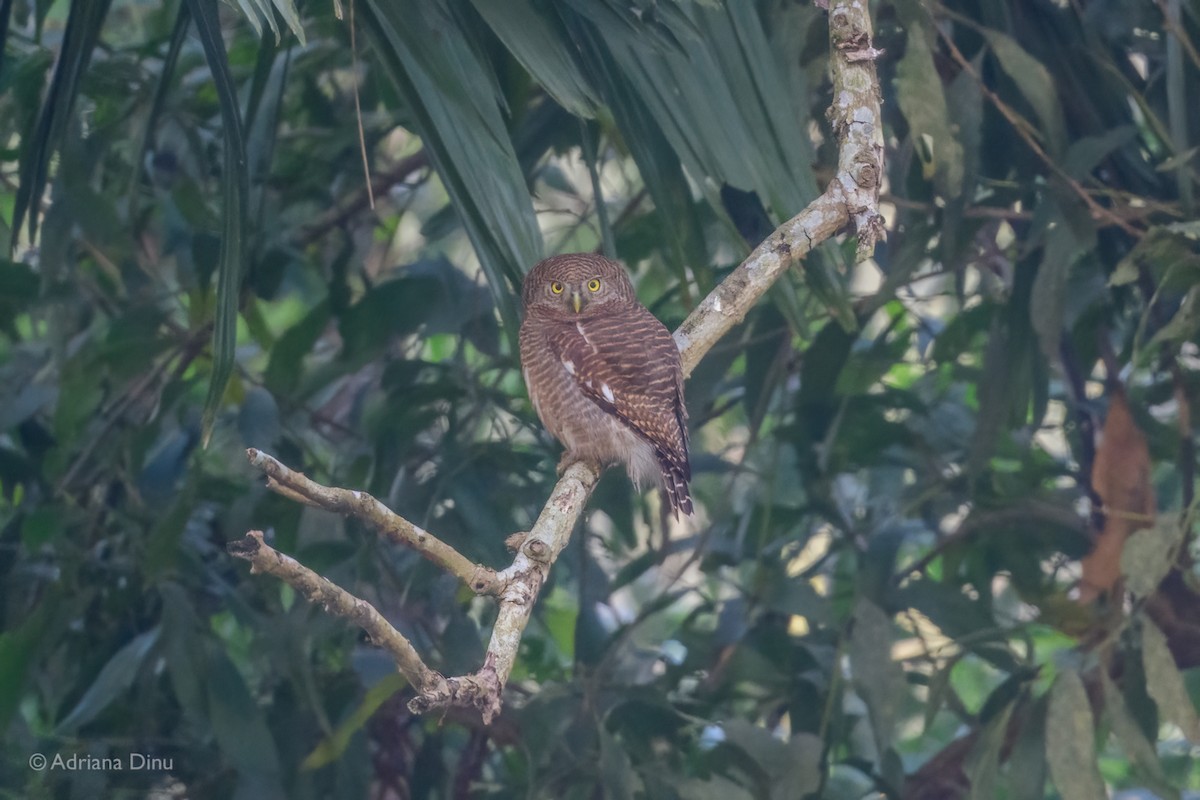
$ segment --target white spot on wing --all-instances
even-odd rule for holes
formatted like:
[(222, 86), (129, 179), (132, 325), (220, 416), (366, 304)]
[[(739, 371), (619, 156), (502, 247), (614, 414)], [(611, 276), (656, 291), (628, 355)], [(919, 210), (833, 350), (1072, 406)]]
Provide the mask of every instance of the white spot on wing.
[(608, 402), (615, 403), (615, 397), (613, 392), (607, 383), (601, 383), (601, 393)]
[(576, 373), (576, 368), (574, 362), (570, 360), (564, 360), (563, 364), (566, 370), (570, 375), (574, 376)]

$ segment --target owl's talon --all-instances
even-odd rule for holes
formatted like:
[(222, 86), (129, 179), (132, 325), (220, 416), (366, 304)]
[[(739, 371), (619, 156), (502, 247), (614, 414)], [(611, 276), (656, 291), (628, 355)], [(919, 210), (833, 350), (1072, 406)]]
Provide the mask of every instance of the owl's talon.
[(566, 451), (560, 458), (556, 468), (557, 477), (561, 479), (566, 471), (570, 466), (578, 461), (582, 460), (581, 457), (570, 451)]

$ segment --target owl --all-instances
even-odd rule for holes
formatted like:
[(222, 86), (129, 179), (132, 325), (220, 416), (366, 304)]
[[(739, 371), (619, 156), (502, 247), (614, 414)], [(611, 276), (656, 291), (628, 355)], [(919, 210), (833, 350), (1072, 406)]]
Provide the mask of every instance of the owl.
[(525, 318), (520, 331), (520, 355), (526, 384), (536, 412), (548, 431), (566, 447), (563, 464), (578, 457), (606, 464), (623, 464), (636, 487), (657, 483), (667, 506), (676, 515), (694, 511), (688, 485), (691, 476), (688, 453), (687, 417), (679, 352), (669, 331), (637, 299), (629, 277), (619, 264), (596, 254), (555, 255), (536, 264), (524, 279), (522, 295)]

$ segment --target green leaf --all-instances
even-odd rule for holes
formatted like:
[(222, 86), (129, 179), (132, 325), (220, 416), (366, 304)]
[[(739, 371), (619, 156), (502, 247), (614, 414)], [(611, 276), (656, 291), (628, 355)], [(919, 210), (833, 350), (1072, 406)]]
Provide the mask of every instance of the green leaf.
[(821, 757), (825, 746), (820, 738), (812, 734), (800, 732), (793, 732), (788, 743), (788, 758), (785, 766), (778, 774), (775, 784), (772, 789), (771, 800), (801, 800), (820, 788), (822, 781)]
[(1200, 256), (1196, 252), (1196, 244), (1184, 229), (1173, 224), (1152, 227), (1118, 264), (1109, 279), (1109, 285), (1116, 286), (1132, 283), (1138, 279), (1140, 269), (1149, 270), (1159, 283), (1158, 290), (1187, 291), (1200, 280)]
[(1178, 554), (1178, 549), (1184, 538), (1184, 529), (1178, 518), (1173, 515), (1164, 515), (1150, 528), (1136, 531), (1126, 541), (1121, 552), (1121, 570), (1126, 579), (1129, 590), (1137, 597), (1146, 597), (1154, 592), (1171, 569)]
[(682, 48), (650, 49), (628, 40), (605, 38), (624, 77), (661, 128), (689, 174), (757, 193), (780, 221), (792, 217), (819, 193), (810, 164), (814, 157), (806, 137), (800, 134), (807, 113), (793, 99), (805, 93), (805, 86), (787, 86), (775, 60), (753, 3), (727, 3), (711, 8), (694, 8), (689, 18), (700, 35)]
[(21, 527), (21, 540), (25, 547), (33, 551), (65, 532), (65, 527), (62, 510), (44, 506), (26, 514)]
[(1114, 287), (1132, 284), (1138, 280), (1139, 275), (1136, 263), (1128, 256), (1118, 264), (1109, 277), (1108, 285)]
[(326, 329), (330, 314), (329, 301), (325, 300), (311, 307), (308, 313), (280, 336), (271, 349), (268, 363), (264, 373), (264, 380), (268, 388), (278, 396), (285, 396), (296, 390), (304, 374), (303, 366), (305, 357), (311, 353), (314, 346)]
[(305, 42), (305, 34), (295, 4), (295, 0), (236, 0), (239, 7), (258, 36), (263, 36), (262, 21), (266, 20), (275, 38), (276, 45), (280, 40), (280, 31), (274, 15), (276, 10), (303, 46)]
[(3, 78), (4, 74), (5, 51), (13, 6), (13, 0), (0, 0), (0, 78)]
[(1028, 53), (1011, 37), (996, 31), (985, 31), (984, 35), (1002, 68), (1014, 82), (1033, 108), (1039, 120), (1046, 149), (1052, 157), (1060, 155), (1064, 151), (1066, 140), (1066, 126), (1062, 110), (1062, 104), (1055, 88), (1054, 80), (1044, 65)]
[(1072, 143), (1067, 151), (1063, 166), (1065, 173), (1078, 180), (1083, 180), (1106, 158), (1115, 150), (1131, 142), (1137, 136), (1137, 128), (1131, 125), (1122, 125), (1097, 136), (1084, 137)]
[(363, 727), (383, 703), (408, 684), (407, 679), (399, 673), (389, 673), (380, 680), (367, 691), (362, 701), (346, 719), (339, 723), (333, 732), (319, 743), (304, 759), (301, 764), (302, 770), (315, 770), (336, 760), (344, 753), (354, 734)]
[(1147, 691), (1157, 706), (1160, 718), (1171, 721), (1178, 725), (1188, 739), (1195, 744), (1200, 744), (1200, 720), (1164, 635), (1148, 617), (1141, 618), (1143, 667), (1146, 675)]
[(843, 366), (836, 383), (836, 391), (840, 394), (851, 395), (866, 394), (898, 364), (904, 362), (904, 354), (910, 345), (911, 337), (901, 330), (893, 335), (882, 334), (868, 346), (856, 348)]
[(600, 752), (599, 770), (603, 777), (604, 795), (612, 800), (632, 800), (639, 795), (640, 781), (633, 769), (631, 760), (627, 752), (604, 727), (600, 726), (599, 732)]
[(802, 616), (813, 625), (826, 625), (831, 623), (830, 603), (828, 599), (817, 592), (809, 582), (788, 576), (781, 569), (777, 572), (772, 572), (764, 579), (770, 581), (764, 586), (761, 601), (764, 607), (790, 616), (795, 615)]
[(1001, 751), (1004, 745), (1013, 706), (1010, 702), (987, 723), (967, 758), (964, 767), (970, 787), (969, 800), (992, 800), (997, 796), (996, 792)]
[(10, 721), (19, 706), (40, 640), (48, 633), (46, 603), (37, 607), (24, 621), (0, 633), (0, 729), (7, 729)]
[[(61, 144), (83, 78), (98, 40), (111, 0), (93, 0), (71, 4), (53, 77), (41, 107), (35, 131), (21, 139), (20, 178), (15, 197), (11, 232), (10, 251), (16, 247), (23, 221), (28, 213), (28, 231), (30, 242), (36, 240), (40, 212), (36, 206), (41, 202), (48, 176), (51, 158)], [(3, 15), (7, 25), (7, 12)], [(5, 43), (0, 38), (0, 48)]]
[(223, 229), (217, 279), (212, 371), (202, 416), (202, 444), (206, 447), (230, 377), (234, 368), (238, 310), (248, 218), (249, 178), (244, 137), (236, 87), (229, 66), (215, 0), (186, 0), (197, 29), (214, 82), (220, 107), (224, 135), (223, 194)]
[(1052, 228), (1048, 231), (1043, 256), (1034, 280), (1030, 303), (1030, 320), (1046, 359), (1053, 363), (1058, 360), (1063, 333), (1066, 301), (1071, 270), (1079, 259), (1094, 246), (1094, 231), (1073, 206), (1060, 215), (1056, 213)]
[(915, 145), (924, 137), (929, 146), (916, 148), (916, 152), (923, 159), (925, 177), (934, 179), (940, 193), (948, 200), (962, 194), (964, 174), (964, 157), (962, 144), (950, 121), (950, 115), (941, 80), (934, 65), (932, 51), (923, 28), (911, 25), (907, 32), (906, 52), (897, 67), (895, 80), (898, 104), (909, 125), (911, 137)]
[(541, 603), (541, 618), (550, 640), (565, 657), (573, 660), (575, 656), (575, 640), (576, 623), (579, 613), (577, 598), (560, 587), (556, 587)]
[[(266, 188), (270, 178), (270, 169), (278, 139), (278, 126), (289, 69), (292, 63), (289, 52), (285, 58), (278, 58), (279, 48), (263, 41), (259, 47), (254, 72), (242, 107), (245, 136), (246, 163), (252, 192), (248, 200), (250, 211), (249, 216), (262, 220), (269, 193)], [(272, 258), (287, 259), (284, 253), (270, 253), (266, 247), (260, 246), (249, 251), (257, 254), (252, 267), (262, 281)], [(271, 292), (263, 292), (268, 298)]]
[(363, 7), (365, 21), (389, 74), (416, 120), (424, 144), (477, 253), (509, 335), (514, 341), (519, 322), (516, 297), (523, 273), (542, 257), (543, 243), (528, 188), (503, 118), (491, 67), (479, 58), (459, 20), (440, 3), (405, 0), (370, 0)]
[(145, 660), (158, 640), (161, 630), (159, 625), (136, 637), (118, 650), (106, 664), (69, 714), (59, 722), (55, 729), (57, 735), (71, 734), (94, 719), (109, 706), (127, 693), (132, 685)]
[[(692, 134), (707, 137), (719, 135), (720, 127), (738, 122), (744, 127), (750, 150), (741, 152), (745, 170), (752, 183), (742, 187), (756, 191), (781, 221), (797, 213), (820, 192), (811, 165), (816, 158), (807, 137), (800, 135), (808, 119), (808, 111), (797, 100), (809, 91), (804, 73), (793, 74), (791, 82), (786, 80), (772, 52), (759, 14), (753, 3), (724, 3), (697, 10), (696, 16), (702, 42), (716, 64), (716, 74), (711, 76), (695, 68), (698, 50), (691, 46), (686, 49), (693, 67), (680, 76), (704, 86), (717, 79), (728, 85), (736, 119), (723, 121), (721, 125), (704, 125), (702, 118)], [(728, 175), (725, 181), (737, 186), (736, 175)], [(691, 105), (692, 114), (706, 105)], [(709, 146), (715, 147), (721, 143), (715, 139)]]
[(343, 314), (339, 324), (339, 331), (343, 340), (343, 357), (356, 365), (366, 363), (388, 348), (393, 337), (414, 333), (433, 314), (437, 313), (448, 299), (445, 287), (432, 276), (422, 275), (392, 280), (377, 286)]
[(193, 722), (202, 720), (208, 715), (203, 680), (208, 671), (208, 661), (203, 638), (198, 631), (199, 625), (191, 605), (191, 597), (177, 584), (165, 581), (159, 590), (162, 601), (163, 650), (174, 696), (187, 717)]
[(145, 121), (141, 138), (133, 159), (134, 170), (131, 179), (129, 195), (131, 207), (130, 218), (136, 218), (137, 212), (136, 206), (139, 185), (144, 168), (145, 154), (149, 151), (158, 120), (165, 105), (169, 92), (173, 85), (172, 80), (191, 22), (188, 4), (180, 4), (168, 47), (167, 53), (159, 70), (151, 103)]
[(1157, 331), (1150, 343), (1151, 346), (1163, 342), (1181, 343), (1194, 341), (1200, 333), (1200, 283), (1189, 290), (1168, 323)]
[(472, 0), (472, 4), (498, 37), (527, 71), (560, 105), (577, 116), (590, 118), (594, 116), (598, 102), (595, 92), (579, 68), (568, 46), (569, 38), (557, 14), (539, 13), (530, 0)]
[(893, 634), (891, 619), (877, 606), (861, 597), (854, 612), (854, 624), (850, 638), (849, 653), (855, 689), (867, 705), (879, 752), (884, 753), (891, 744), (893, 732), (903, 699), (907, 696), (907, 685), (903, 669), (891, 657)]
[(582, 58), (612, 113), (654, 205), (660, 228), (658, 238), (666, 260), (676, 274), (683, 278), (687, 265), (704, 262), (705, 238), (681, 163), (681, 157), (672, 146), (638, 87), (621, 69), (609, 43), (584, 22), (576, 25)]
[(690, 800), (755, 800), (755, 795), (744, 787), (727, 778), (717, 775), (713, 775), (705, 781), (699, 778), (679, 778), (669, 774), (657, 776), (669, 785), (671, 794), (651, 794), (647, 796), (669, 796), (683, 798)]
[(821, 773), (819, 766), (822, 747), (820, 739), (812, 734), (794, 733), (786, 743), (764, 728), (739, 719), (732, 719), (721, 725), (727, 743), (741, 750), (748, 759), (761, 770), (763, 782), (770, 787), (769, 800), (800, 800), (820, 787)]
[(645, 5), (630, 4), (621, 0), (566, 0), (563, 4), (589, 19), (606, 39), (628, 43), (635, 43), (648, 50), (658, 52), (683, 50), (682, 39), (687, 39), (690, 43), (698, 38), (698, 33), (693, 23), (679, 7), (677, 0), (658, 2), (649, 14)]
[(959, 662), (964, 653), (960, 652), (954, 654), (946, 663), (936, 669), (929, 681), (926, 693), (927, 697), (923, 720), (923, 730), (928, 734), (935, 718), (945, 703), (950, 690), (952, 674), (955, 667)]
[(1131, 714), (1120, 690), (1103, 669), (1099, 671), (1104, 691), (1105, 714), (1111, 726), (1112, 733), (1120, 744), (1122, 750), (1134, 765), (1140, 775), (1150, 788), (1164, 800), (1180, 800), (1180, 790), (1172, 786), (1164, 771), (1153, 744), (1146, 737), (1141, 728)]
[(1093, 715), (1082, 680), (1074, 670), (1061, 672), (1051, 688), (1046, 723), (1046, 753), (1052, 779), (1064, 800), (1094, 800), (1108, 796), (1098, 769), (1094, 741), (1095, 737)]
[[(236, 0), (237, 4), (251, 26), (254, 30), (256, 35), (261, 38), (263, 34), (262, 25), (260, 14), (259, 0)], [(268, 21), (278, 37), (278, 33), (273, 16), (268, 15)]]
[(246, 797), (281, 798), (285, 796), (280, 781), (279, 757), (274, 740), (258, 705), (235, 666), (224, 651), (210, 653), (206, 677), (207, 701), (212, 732), (225, 758), (237, 768), (241, 785), (239, 793)]
[[(17, 315), (22, 311), (31, 309), (34, 299), (38, 296), (40, 281), (32, 269), (27, 265), (0, 258), (0, 330), (8, 333), (12, 339), (18, 338), (15, 327)], [(7, 428), (7, 425), (0, 425), (0, 430)]]
[[(964, 190), (961, 200), (964, 204), (975, 201), (970, 188), (980, 168), (981, 150), (984, 133), (984, 95), (981, 87), (972, 75), (963, 70), (945, 89), (947, 107), (954, 110), (950, 118), (950, 125), (962, 147), (963, 157)], [(982, 59), (981, 55), (975, 59), (976, 68)]]
[(274, 7), (282, 17), (301, 45), (306, 45), (305, 35), (294, 0), (272, 0)]
[(1044, 800), (1047, 768), (1045, 741), (1045, 719), (1048, 703), (1048, 696), (1044, 695), (1034, 701), (1026, 717), (1022, 720), (1021, 731), (1009, 754), (1006, 774), (1010, 800)]
[(1030, 323), (1030, 309), (1033, 284), (1036, 277), (1033, 270), (1022, 268), (1014, 271), (1010, 300), (1002, 313), (996, 315), (984, 350), (984, 363), (978, 386), (979, 402), (977, 416), (977, 425), (968, 456), (968, 473), (974, 476), (991, 460), (1002, 430), (1027, 424), (1032, 408), (1035, 422), (1040, 422), (1044, 408), (1048, 379), (1046, 361), (1035, 341), (1035, 335)]

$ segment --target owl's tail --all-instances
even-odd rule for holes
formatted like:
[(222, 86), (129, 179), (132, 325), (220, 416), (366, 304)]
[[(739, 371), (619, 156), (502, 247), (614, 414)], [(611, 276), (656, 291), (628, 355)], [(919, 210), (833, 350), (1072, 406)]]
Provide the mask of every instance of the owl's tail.
[(680, 464), (669, 458), (660, 457), (660, 465), (662, 469), (662, 493), (664, 502), (678, 520), (680, 511), (689, 516), (693, 514), (693, 504), (689, 489), (690, 469), (686, 462)]

